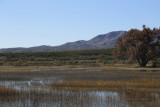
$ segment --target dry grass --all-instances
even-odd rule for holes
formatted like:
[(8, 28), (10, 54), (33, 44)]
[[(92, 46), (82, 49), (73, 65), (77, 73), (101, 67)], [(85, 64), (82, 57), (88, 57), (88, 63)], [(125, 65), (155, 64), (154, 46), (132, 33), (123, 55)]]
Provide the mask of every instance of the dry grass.
[[(19, 71), (34, 70), (47, 70), (51, 69), (49, 70), (60, 69), (72, 69), (70, 68), (77, 69), (84, 69), (84, 66), (76, 65), (71, 66), (73, 65), (71, 65), (67, 65), (69, 66), (0, 66), (0, 71)], [(97, 67), (93, 67), (85, 66), (85, 70), (86, 68), (89, 69), (99, 69)]]
[(51, 69), (49, 70), (58, 69), (95, 69), (110, 70), (114, 70), (121, 71), (125, 70), (134, 71), (142, 70), (149, 71), (160, 71), (160, 68), (151, 68), (147, 67), (143, 68), (138, 66), (139, 65), (133, 64), (129, 65), (121, 64), (116, 64), (112, 65), (114, 64), (110, 65), (108, 64), (109, 65), (93, 66), (75, 65), (71, 65), (57, 66), (0, 66), (0, 71), (16, 71), (31, 70), (46, 70)]
[(88, 88), (152, 88), (156, 89), (154, 88), (159, 89), (160, 87), (160, 82), (159, 80), (149, 79), (136, 79), (136, 80), (120, 81), (75, 81), (61, 82), (52, 84), (52, 87), (73, 87)]
[[(157, 104), (157, 105), (159, 104), (159, 100), (156, 97), (156, 95), (159, 96), (160, 90), (160, 80), (152, 79), (135, 79), (133, 80), (125, 80), (107, 81), (79, 81), (73, 80), (75, 81), (61, 82), (52, 84), (52, 87), (60, 89), (60, 88), (70, 90), (87, 90), (85, 91), (92, 90), (101, 90), (107, 92), (107, 91), (111, 92), (115, 92), (114, 91), (118, 93), (120, 101), (127, 102), (132, 105), (132, 104), (136, 104), (133, 106), (140, 106), (142, 102), (143, 107), (146, 104), (152, 104), (150, 105)], [(106, 99), (110, 98), (114, 100), (114, 97), (112, 96), (107, 96)]]
[(142, 71), (144, 70), (145, 71), (160, 71), (160, 68), (153, 68), (149, 66), (147, 67), (139, 67), (139, 65), (135, 64), (128, 65), (124, 64), (113, 64), (115, 65), (111, 64), (113, 65), (106, 65), (100, 68), (104, 69), (115, 70), (121, 71), (120, 70), (136, 71), (139, 71), (137, 70)]
[(11, 96), (12, 95), (13, 96), (18, 94), (19, 93), (15, 90), (11, 88), (7, 88), (2, 86), (0, 86), (0, 97)]

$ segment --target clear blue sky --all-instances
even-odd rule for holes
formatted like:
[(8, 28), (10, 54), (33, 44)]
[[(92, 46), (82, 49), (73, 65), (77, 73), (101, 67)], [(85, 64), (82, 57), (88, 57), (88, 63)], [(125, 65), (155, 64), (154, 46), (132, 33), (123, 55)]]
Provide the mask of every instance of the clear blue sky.
[(43, 45), (49, 45), (53, 46), (62, 44), (68, 42), (79, 40), (88, 40), (94, 37), (99, 34), (103, 34), (112, 31), (124, 30), (128, 30), (132, 28), (136, 28), (140, 29), (143, 24), (151, 28), (160, 26), (160, 0), (0, 0), (0, 48), (19, 47), (27, 47)]

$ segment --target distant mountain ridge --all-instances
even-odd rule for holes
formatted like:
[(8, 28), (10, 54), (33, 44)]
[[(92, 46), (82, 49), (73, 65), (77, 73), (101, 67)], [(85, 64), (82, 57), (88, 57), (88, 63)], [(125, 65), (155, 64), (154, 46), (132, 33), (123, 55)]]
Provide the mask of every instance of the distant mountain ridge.
[(81, 40), (73, 42), (69, 42), (59, 46), (47, 46), (45, 45), (33, 47), (27, 48), (12, 48), (0, 49), (0, 53), (15, 53), (32, 52), (45, 52), (62, 51), (68, 51), (83, 50), (98, 49), (102, 49), (113, 48), (115, 46), (116, 42), (119, 37), (123, 37), (127, 32), (128, 31), (112, 31), (114, 32), (110, 32), (106, 34), (102, 34), (95, 37), (90, 40), (86, 41), (85, 40)]

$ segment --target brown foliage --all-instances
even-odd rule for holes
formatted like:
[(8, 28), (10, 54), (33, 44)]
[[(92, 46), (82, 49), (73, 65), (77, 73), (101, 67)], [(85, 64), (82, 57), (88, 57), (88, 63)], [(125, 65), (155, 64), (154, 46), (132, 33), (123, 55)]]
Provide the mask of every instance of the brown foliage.
[(140, 66), (145, 67), (148, 62), (156, 57), (160, 54), (160, 27), (159, 29), (155, 28), (151, 29), (149, 27), (147, 28), (144, 24), (143, 26), (143, 30), (133, 29), (129, 30), (125, 35), (117, 40), (116, 49), (114, 51), (114, 55), (119, 58), (119, 57), (127, 59), (129, 62), (135, 60), (137, 60)]

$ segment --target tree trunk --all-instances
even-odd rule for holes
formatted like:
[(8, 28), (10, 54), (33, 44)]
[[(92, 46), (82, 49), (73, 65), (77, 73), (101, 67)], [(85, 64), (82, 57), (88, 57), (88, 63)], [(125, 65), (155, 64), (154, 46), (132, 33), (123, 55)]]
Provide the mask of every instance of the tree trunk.
[(146, 67), (146, 64), (140, 64), (140, 67)]
[(143, 61), (140, 63), (140, 67), (146, 67), (147, 61)]

